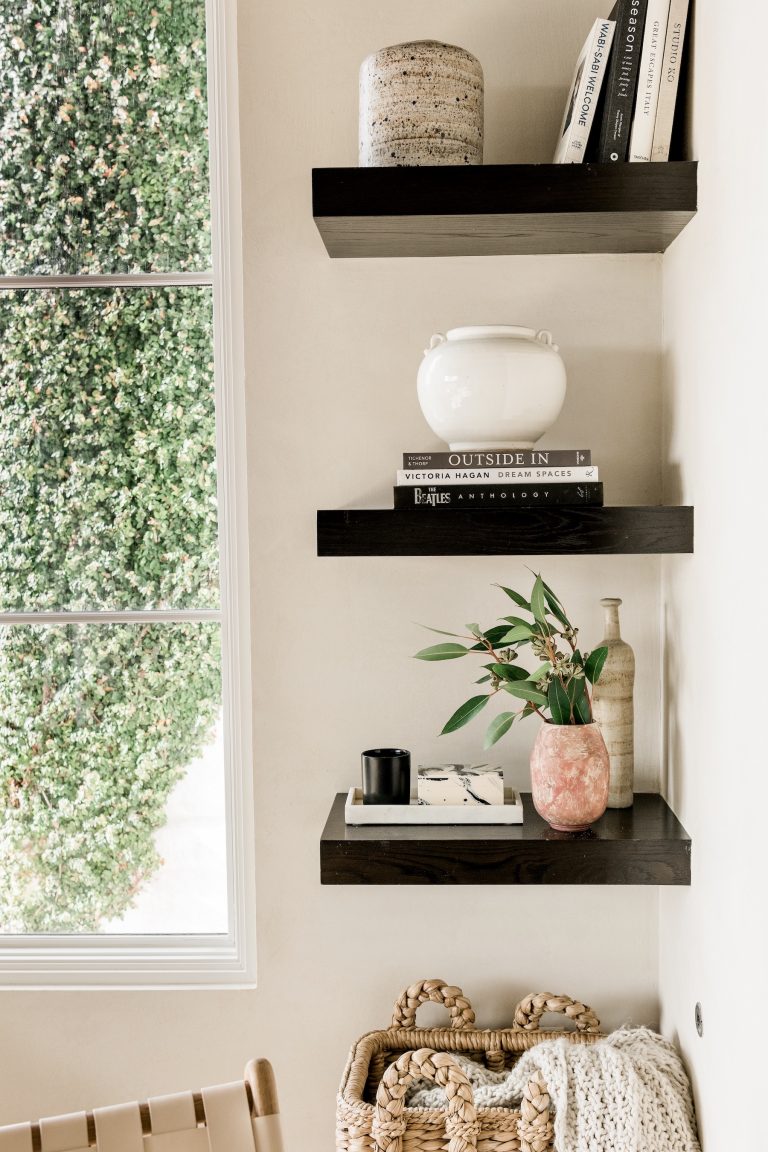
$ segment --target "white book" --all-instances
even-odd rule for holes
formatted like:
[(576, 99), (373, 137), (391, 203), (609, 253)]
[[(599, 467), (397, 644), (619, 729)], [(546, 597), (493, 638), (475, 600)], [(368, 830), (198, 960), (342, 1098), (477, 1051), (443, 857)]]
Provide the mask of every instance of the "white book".
[(569, 483), (595, 481), (599, 479), (597, 466), (575, 466), (573, 467), (541, 467), (505, 469), (482, 468), (464, 469), (441, 469), (397, 470), (395, 483), (399, 486), (411, 486), (436, 484), (445, 485), (519, 484), (542, 483)]
[(661, 76), (663, 52), (671, 0), (649, 0), (640, 61), (635, 107), (632, 123), (628, 159), (633, 162), (646, 162), (651, 160), (651, 156)]
[(671, 0), (662, 60), (660, 84), (651, 155), (651, 161), (668, 161), (669, 153), (680, 74), (680, 70), (689, 0)]
[(609, 19), (597, 19), (593, 25), (578, 58), (570, 89), (553, 163), (579, 163), (583, 161), (600, 91), (605, 74), (616, 22)]

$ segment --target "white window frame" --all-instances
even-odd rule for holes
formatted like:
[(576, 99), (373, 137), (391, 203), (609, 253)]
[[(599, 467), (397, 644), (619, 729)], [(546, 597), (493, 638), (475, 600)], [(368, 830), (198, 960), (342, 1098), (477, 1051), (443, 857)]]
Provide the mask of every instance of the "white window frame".
[(26, 988), (255, 987), (255, 854), (253, 820), (248, 537), (243, 334), (243, 306), (236, 22), (236, 0), (206, 0), (208, 97), (209, 109), (213, 273), (0, 277), (0, 289), (135, 286), (178, 284), (213, 285), (214, 345), (221, 594), (221, 611), (0, 613), (0, 625), (18, 623), (126, 623), (142, 621), (221, 620), (222, 635), (222, 673), (226, 791), (228, 933), (217, 935), (0, 935), (0, 987)]

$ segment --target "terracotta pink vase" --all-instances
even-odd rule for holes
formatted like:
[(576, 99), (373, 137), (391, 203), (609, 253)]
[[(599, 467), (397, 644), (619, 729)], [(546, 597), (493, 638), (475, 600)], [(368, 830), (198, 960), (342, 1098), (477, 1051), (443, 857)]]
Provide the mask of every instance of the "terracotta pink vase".
[(607, 806), (610, 770), (610, 760), (600, 729), (596, 723), (584, 725), (559, 725), (544, 723), (539, 731), (531, 755), (532, 800), (537, 811), (555, 830), (573, 832), (584, 831), (603, 814)]

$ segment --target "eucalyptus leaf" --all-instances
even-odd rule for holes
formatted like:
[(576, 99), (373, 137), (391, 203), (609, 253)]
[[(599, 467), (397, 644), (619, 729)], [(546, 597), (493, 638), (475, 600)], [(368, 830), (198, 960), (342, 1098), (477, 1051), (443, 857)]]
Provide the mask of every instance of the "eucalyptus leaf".
[(560, 725), (566, 725), (571, 723), (571, 704), (567, 694), (559, 678), (554, 677), (549, 686), (548, 693), (548, 703), (553, 723)]
[(593, 721), (593, 717), (586, 690), (574, 701), (574, 714), (578, 721), (583, 724), (588, 724)]
[(486, 706), (490, 697), (487, 695), (480, 695), (471, 698), (458, 708), (447, 722), (442, 730), (441, 735), (450, 733), (462, 727)]
[(541, 576), (537, 574), (531, 596), (531, 611), (537, 621), (546, 627), (546, 601)]
[(598, 681), (606, 660), (608, 653), (607, 647), (602, 646), (593, 650), (589, 655), (584, 664), (584, 668), (585, 674), (590, 683), (594, 684)]
[(578, 724), (590, 723), (592, 718), (586, 687), (586, 680), (582, 678), (574, 678), (566, 685), (566, 691), (570, 702), (574, 720)]
[(530, 626), (521, 624), (514, 627), (498, 640), (500, 644), (518, 643), (519, 642), (529, 640), (533, 634), (533, 632)]
[(562, 611), (564, 611), (562, 604), (560, 600), (554, 591), (542, 578), (542, 586), (546, 594), (554, 600)]
[(570, 629), (571, 626), (558, 599), (547, 585), (542, 581), (544, 596), (550, 611), (556, 618), (566, 629)]
[(533, 681), (537, 681), (552, 671), (552, 665), (548, 662), (547, 662), (540, 665), (535, 672), (530, 675), (529, 679)]
[(529, 681), (519, 682), (504, 683), (504, 689), (515, 697), (525, 700), (540, 707), (545, 707), (547, 704), (547, 697), (538, 686)]
[(474, 682), (479, 685), (485, 683), (489, 682), (491, 679), (491, 675), (484, 675)]
[(504, 712), (495, 717), (489, 726), (486, 732), (483, 746), (485, 749), (489, 748), (497, 742), (509, 729), (516, 719), (517, 713), (513, 712)]
[[(499, 643), (501, 639), (508, 630), (507, 626), (503, 624), (494, 626), (482, 633), (483, 638), (494, 647)], [(471, 650), (476, 651), (487, 650), (486, 644), (481, 643), (472, 646)]]
[(488, 666), (498, 678), (509, 682), (527, 680), (529, 679), (527, 671), (518, 665), (514, 664), (497, 664), (499, 663)]
[(453, 632), (440, 629), (424, 625), (419, 626), (438, 634), (462, 638), (462, 634), (458, 634)]
[(465, 625), (466, 629), (474, 636), (478, 639), (482, 638), (483, 634), (478, 623), (470, 623)]
[(497, 586), (503, 591), (520, 607), (528, 611), (531, 611), (531, 604), (521, 595), (512, 589), (499, 584)]
[(468, 650), (465, 646), (457, 644), (443, 643), (422, 650), (416, 653), (414, 658), (429, 661), (436, 661), (460, 658), (466, 655)]
[(485, 632), (483, 634), (484, 638), (490, 642), (494, 646), (498, 643), (500, 639), (508, 630), (505, 624), (502, 624), (493, 626)]

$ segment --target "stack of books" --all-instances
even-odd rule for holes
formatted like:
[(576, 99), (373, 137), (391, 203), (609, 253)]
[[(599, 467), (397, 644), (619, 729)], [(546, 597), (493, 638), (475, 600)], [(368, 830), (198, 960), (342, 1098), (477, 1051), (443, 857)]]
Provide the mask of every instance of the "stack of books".
[(631, 161), (665, 161), (669, 158), (689, 0), (617, 0), (608, 18), (596, 20), (578, 58), (554, 159), (555, 163), (578, 163), (586, 159), (604, 163)]
[(404, 452), (402, 469), (397, 471), (394, 492), (394, 509), (418, 507), (429, 508), (447, 507), (498, 510), (546, 505), (582, 505), (603, 506), (603, 485), (598, 479), (598, 468), (593, 465), (590, 449), (519, 449), (499, 448), (476, 451)]

